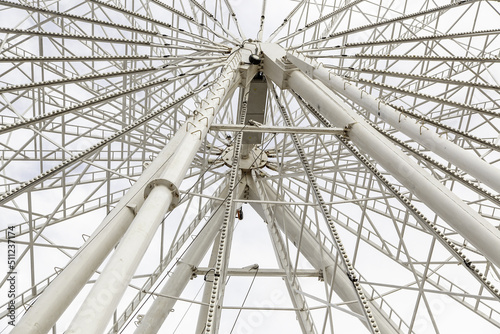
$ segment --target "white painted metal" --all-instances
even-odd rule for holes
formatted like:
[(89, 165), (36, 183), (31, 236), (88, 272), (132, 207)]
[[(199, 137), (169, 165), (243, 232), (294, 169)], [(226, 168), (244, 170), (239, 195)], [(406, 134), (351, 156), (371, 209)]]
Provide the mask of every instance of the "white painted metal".
[[(18, 324), (11, 333), (37, 333), (47, 333), (57, 320), (101, 264), (125, 233), (133, 220), (136, 212), (140, 209), (144, 201), (144, 192), (146, 187), (165, 167), (166, 163), (174, 153), (185, 134), (185, 130), (181, 129), (144, 172), (139, 179), (106, 217), (95, 232), (86, 242), (72, 260), (54, 280)], [(58, 293), (62, 290), (66, 293)]]
[(256, 126), (242, 125), (229, 125), (215, 124), (211, 126), (211, 130), (226, 131), (238, 131), (260, 133), (286, 133), (309, 134), (339, 135), (347, 133), (346, 129), (342, 128), (324, 128), (302, 127), (270, 126), (260, 125)]
[(228, 62), (216, 85), (216, 92), (210, 92), (203, 101), (197, 115), (185, 123), (185, 134), (175, 153), (170, 158), (156, 183), (148, 185), (153, 187), (109, 261), (106, 265), (102, 273), (72, 322), (67, 333), (85, 333), (90, 332), (99, 333), (103, 331), (119, 302), (159, 225), (167, 212), (172, 209), (171, 204), (179, 201), (179, 194), (177, 190), (181, 183), (211, 124), (226, 95), (239, 81), (238, 65), (241, 55), (237, 52)]
[[(221, 228), (224, 215), (224, 210), (223, 206), (219, 205), (214, 210), (210, 219), (199, 235), (194, 239), (186, 253), (180, 258), (176, 265), (175, 269), (162, 288), (159, 293), (164, 296), (170, 296), (173, 298), (156, 298), (152, 306), (140, 322), (134, 334), (158, 333), (165, 320), (172, 311), (177, 300), (176, 297), (179, 297), (193, 275), (197, 273), (196, 269), (214, 241)], [(203, 329), (206, 321), (206, 312), (203, 318)], [(243, 192), (243, 188), (239, 188), (239, 196)], [(227, 195), (227, 190), (222, 193)], [(202, 272), (199, 274), (207, 274)]]
[[(209, 262), (209, 268), (200, 271), (199, 267), (195, 269), (195, 275), (203, 275), (205, 283), (204, 283), (202, 299), (198, 316), (198, 320), (195, 332), (198, 333), (203, 333), (205, 326), (207, 316), (208, 312), (208, 307), (210, 300), (211, 293), (213, 286), (213, 280), (209, 278), (207, 279), (205, 278), (207, 274), (213, 275), (213, 269), (215, 265), (217, 257), (218, 251), (218, 247), (220, 243), (220, 231), (215, 239), (214, 243), (212, 247), (211, 254)], [(227, 273), (229, 276), (229, 271)]]
[[(219, 332), (221, 315), (222, 312), (221, 307), (223, 303), (225, 290), (227, 281), (227, 270), (229, 263), (229, 257), (232, 245), (236, 207), (234, 201), (240, 188), (240, 168), (239, 166), (240, 156), (244, 154), (242, 150), (243, 134), (241, 132), (236, 135), (234, 142), (234, 154), (232, 160), (228, 183), (228, 194), (226, 202), (223, 203), (224, 213), (223, 220), (221, 225), (219, 243), (215, 260), (213, 281), (211, 284), (211, 291), (204, 330), (203, 331), (207, 334)], [(248, 102), (247, 95), (248, 87), (244, 86), (243, 97), (240, 101), (239, 110), (237, 114), (238, 124), (243, 124), (247, 115), (247, 108)]]
[[(500, 2), (479, 0), (453, 1), (286, 0), (254, 2), (219, 0), (32, 1), (0, 1), (0, 218), (0, 254), (12, 236), (16, 243), (16, 294), (10, 298), (10, 271), (0, 277), (0, 331), (11, 331), (9, 305), (16, 305), (16, 333), (69, 333), (85, 314), (77, 312), (84, 300), (83, 313), (104, 306), (94, 320), (81, 323), (86, 332), (131, 333), (153, 323), (151, 331), (199, 334), (203, 332), (224, 333), (310, 332), (315, 326), (318, 333), (400, 333), (497, 332), (500, 326), (498, 247), (500, 135), (499, 35)], [(243, 182), (225, 213), (203, 228), (209, 217), (224, 200), (223, 191), (239, 169)], [(236, 84), (219, 76), (234, 57), (235, 80), (256, 90), (235, 96)], [(265, 40), (289, 58), (272, 68), (260, 44)], [(172, 190), (178, 188), (182, 198), (177, 208), (163, 221)], [(239, 118), (243, 97), (251, 96), (246, 123)], [(216, 286), (203, 281), (217, 266), (221, 278)], [(114, 270), (126, 279), (107, 290)], [(85, 300), (87, 292), (104, 297), (94, 305)], [(212, 260), (200, 260), (214, 242)], [(244, 133), (240, 157), (234, 140)], [(231, 240), (235, 206), (238, 210), (234, 232), (235, 244)], [(276, 290), (286, 297), (269, 303)], [(366, 326), (371, 313), (378, 327)], [(228, 233), (219, 241), (220, 227)], [(403, 106), (402, 114), (389, 105)], [(201, 99), (208, 90), (209, 101)]]
[[(273, 246), (279, 263), (280, 268), (283, 268), (285, 272), (284, 278), (287, 289), (292, 301), (294, 308), (298, 310), (296, 313), (302, 332), (311, 334), (314, 333), (318, 333), (314, 323), (306, 300), (301, 293), (302, 289), (298, 280), (298, 273), (293, 274), (291, 258), (288, 255), (285, 244), (279, 232), (272, 216), (267, 215), (266, 220), (270, 236), (273, 242)], [(267, 213), (268, 209), (263, 211)]]
[(141, 321), (135, 332), (136, 334), (143, 333), (157, 333), (170, 313), (172, 312), (176, 301), (175, 297), (179, 297), (191, 278), (197, 265), (200, 263), (213, 242), (221, 226), (224, 210), (220, 207), (212, 216), (210, 220), (202, 232), (193, 242), (189, 250), (178, 262), (175, 269), (159, 293), (165, 296), (172, 296), (172, 298), (156, 298), (152, 306)]
[[(256, 276), (263, 277), (285, 277), (287, 274), (285, 270), (283, 269), (260, 268)], [(251, 277), (255, 276), (255, 272), (248, 269), (236, 268), (230, 268), (226, 271), (228, 276), (234, 276)], [(320, 271), (311, 269), (301, 269), (296, 271), (295, 275), (298, 277), (308, 277), (321, 278), (321, 274)], [(199, 275), (204, 275), (211, 272), (211, 268), (207, 267), (204, 268), (198, 267), (194, 270), (194, 274)]]
[(343, 95), (352, 100), (356, 100), (358, 104), (371, 113), (379, 117), (395, 128), (401, 131), (429, 150), (439, 155), (445, 159), (476, 178), (500, 194), (500, 170), (494, 166), (483, 160), (476, 154), (470, 151), (467, 151), (444, 137), (439, 135), (433, 130), (428, 128), (418, 120), (403, 115), (398, 111), (381, 100), (376, 99), (370, 94), (358, 88), (337, 75), (331, 73), (320, 64), (304, 57), (296, 53), (287, 53), (286, 57), (305, 73), (309, 75), (312, 79), (317, 79), (336, 92)]
[(172, 191), (167, 185), (157, 185), (151, 192), (127, 231), (121, 240), (116, 250), (89, 294), (77, 313), (66, 333), (85, 333), (89, 332), (98, 333), (103, 332), (132, 277), (155, 232), (165, 215), (172, 202), (174, 196)]
[(263, 44), (262, 47), (266, 56), (271, 62), (265, 62), (265, 70), (268, 65), (270, 78), (278, 84), (286, 84), (285, 88), (293, 89), (336, 126), (350, 126), (349, 138), (362, 150), (366, 152), (440, 216), (476, 247), (491, 261), (500, 268), (500, 232), (467, 205), (459, 198), (430, 175), (370, 126), (357, 114), (348, 107), (323, 84), (308, 77), (300, 71), (290, 71), (284, 82), (284, 75), (271, 76), (279, 70), (279, 64), (275, 61), (282, 59), (286, 56), (285, 50), (274, 45)]
[[(326, 282), (330, 283), (333, 282), (333, 289), (347, 305), (351, 311), (364, 320), (363, 310), (357, 302), (358, 297), (353, 285), (329, 249), (322, 244), (318, 244), (317, 238), (312, 231), (305, 227), (301, 226), (300, 220), (286, 207), (276, 207), (274, 215), (276, 223), (281, 231), (285, 231), (288, 238), (295, 244), (303, 243), (300, 250), (306, 259), (314, 266), (316, 270), (323, 270)], [(255, 180), (260, 183), (261, 191), (258, 185), (252, 184), (250, 193), (254, 199), (263, 198), (276, 198), (278, 194), (265, 181), (261, 181)], [(376, 307), (372, 307), (378, 325), (382, 333), (398, 333), (394, 326), (383, 312)], [(256, 211), (262, 213), (265, 209)], [(370, 325), (364, 323), (367, 327)]]

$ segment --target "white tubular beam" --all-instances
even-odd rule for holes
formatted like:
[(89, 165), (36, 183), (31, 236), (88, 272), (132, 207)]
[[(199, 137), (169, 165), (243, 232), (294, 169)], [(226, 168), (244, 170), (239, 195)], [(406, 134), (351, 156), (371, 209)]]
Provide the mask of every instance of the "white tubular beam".
[[(260, 267), (256, 276), (255, 271), (244, 268), (231, 268), (227, 269), (227, 276), (236, 277), (271, 277), (284, 278), (288, 274), (285, 269), (281, 269), (261, 268)], [(322, 273), (319, 270), (311, 269), (297, 269), (293, 276), (299, 277), (320, 278)], [(204, 275), (213, 271), (211, 267), (197, 267), (194, 273), (197, 275)], [(201, 332), (201, 330), (195, 332), (197, 333)]]
[[(157, 298), (147, 313), (134, 333), (136, 334), (151, 333), (157, 333), (174, 306), (176, 301), (175, 297), (179, 297), (193, 274), (195, 269), (200, 263), (207, 252), (215, 237), (219, 232), (219, 240), (226, 236), (224, 229), (224, 223), (226, 223), (228, 213), (227, 208), (228, 206), (232, 208), (233, 188), (238, 188), (238, 197), (240, 197), (244, 190), (235, 186), (235, 180), (231, 180), (225, 193), (226, 203), (221, 203), (213, 217), (210, 220), (190, 246), (183, 258), (177, 264), (177, 266), (172, 275), (162, 289), (160, 295), (172, 296), (175, 298)], [(214, 252), (211, 261), (217, 262), (219, 253), (219, 243), (214, 246)], [(205, 320), (202, 324), (199, 320), (198, 327), (204, 326)], [(241, 135), (236, 145), (241, 145)], [(202, 318), (203, 314), (204, 305), (199, 315)], [(238, 170), (233, 168), (232, 176)], [(208, 299), (212, 294), (212, 289), (210, 289)], [(227, 233), (229, 240), (232, 233)], [(232, 209), (231, 216), (234, 217)], [(213, 285), (208, 283), (207, 287)]]
[(500, 193), (500, 170), (482, 159), (471, 151), (466, 150), (452, 142), (440, 136), (435, 132), (425, 127), (418, 124), (415, 119), (401, 114), (400, 112), (369, 94), (352, 85), (338, 76), (330, 72), (321, 65), (313, 66), (310, 59), (296, 53), (291, 54), (287, 52), (287, 59), (308, 75), (313, 79), (317, 79), (333, 90), (347, 97), (371, 113), (379, 117), (396, 129), (401, 131), (420, 144), (453, 164), (462, 170), (470, 174), (489, 187)]
[(70, 262), (56, 277), (22, 318), (11, 333), (16, 334), (45, 334), (51, 329), (62, 314), (122, 237), (134, 218), (135, 214), (143, 204), (145, 187), (154, 179), (156, 175), (164, 169), (166, 163), (175, 151), (184, 136), (185, 130), (181, 129), (169, 142), (156, 158), (142, 174), (139, 180), (135, 183), (107, 216), (96, 230), (80, 249)]
[[(172, 274), (161, 290), (159, 294), (174, 297), (172, 298), (157, 297), (140, 323), (134, 334), (158, 333), (163, 323), (173, 308), (177, 300), (175, 297), (179, 297), (192, 276), (194, 270), (201, 262), (209, 249), (221, 227), (224, 216), (224, 205), (221, 205), (204, 228), (190, 246), (184, 255), (178, 262), (176, 267)], [(239, 187), (239, 198), (244, 191), (244, 187)]]
[(257, 126), (245, 125), (233, 124), (235, 125), (227, 124), (215, 124), (210, 127), (211, 130), (226, 131), (260, 133), (290, 133), (301, 134), (336, 135), (342, 135), (346, 133), (345, 129), (341, 128), (329, 128), (307, 127), (298, 127), (276, 126), (259, 125)]
[(161, 222), (172, 202), (174, 194), (168, 186), (162, 184), (155, 187), (151, 192), (119, 244), (117, 248), (70, 325), (66, 333), (102, 333), (110, 319), (120, 300), (152, 238), (158, 226)]
[(224, 98), (232, 88), (240, 79), (238, 68), (241, 57), (239, 53), (235, 53), (228, 61), (227, 65), (215, 84), (214, 89), (210, 91), (202, 102), (197, 114), (189, 119), (183, 126), (186, 132), (176, 150), (167, 163), (166, 167), (157, 180), (152, 181), (146, 189), (146, 194), (150, 190), (149, 194), (103, 271), (71, 323), (66, 334), (102, 333), (116, 308), (149, 244), (156, 230), (168, 210), (177, 203), (179, 195), (177, 189), (181, 183), (191, 163), (208, 131), (210, 125)]
[[(335, 292), (343, 301), (347, 302), (349, 308), (369, 328), (364, 317), (364, 313), (360, 305), (357, 301), (358, 297), (352, 283), (341, 267), (336, 263), (333, 255), (325, 245), (319, 244), (315, 234), (306, 226), (302, 226), (301, 221), (289, 207), (285, 206), (274, 206), (274, 215), (276, 223), (280, 230), (284, 232), (289, 240), (296, 245), (300, 244), (300, 252), (311, 264), (317, 270), (321, 270), (324, 265), (325, 271), (325, 279), (329, 284), (333, 281), (333, 288)], [(250, 199), (274, 199), (279, 197), (276, 191), (265, 180), (258, 185), (254, 183), (248, 183), (250, 187)], [(373, 302), (369, 302), (371, 310), (381, 332), (385, 334), (398, 334), (400, 333), (388, 319), (388, 315), (383, 314)], [(250, 203), (264, 220), (267, 219), (265, 213), (266, 209), (261, 208), (260, 204)], [(262, 193), (265, 198), (261, 198), (259, 193)], [(319, 247), (323, 248), (322, 252)], [(335, 277), (333, 276), (336, 271)]]
[(341, 126), (352, 125), (348, 136), (356, 146), (373, 158), (386, 170), (473, 245), (487, 258), (500, 268), (500, 232), (447, 188), (439, 182), (388, 140), (366, 123), (362, 117), (352, 110), (326, 86), (318, 80), (313, 80), (299, 70), (291, 70), (284, 74), (280, 61), (285, 55), (285, 51), (280, 47), (272, 45), (263, 45), (262, 48), (266, 56), (264, 64), (264, 72), (281, 87), (293, 89), (295, 91), (321, 113), (335, 126)]
[(179, 297), (193, 275), (193, 271), (197, 265), (201, 262), (214, 240), (221, 226), (224, 213), (223, 208), (220, 208), (212, 217), (207, 225), (193, 242), (186, 253), (178, 262), (172, 274), (160, 291), (160, 295), (165, 296), (171, 296), (175, 298), (157, 297), (133, 334), (158, 333), (165, 320), (172, 311), (177, 299), (174, 297)]

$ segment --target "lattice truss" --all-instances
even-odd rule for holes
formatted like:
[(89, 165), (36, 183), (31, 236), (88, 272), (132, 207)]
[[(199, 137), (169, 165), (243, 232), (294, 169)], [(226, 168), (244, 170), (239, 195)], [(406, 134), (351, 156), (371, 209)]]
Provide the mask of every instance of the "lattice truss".
[[(0, 243), (3, 269), (0, 279), (0, 333), (280, 333), (444, 333), (469, 332), (498, 333), (500, 326), (500, 143), (500, 5), (498, 1), (308, 0), (252, 1), (230, 0), (147, 0), (29, 1), (0, 1)], [(15, 268), (6, 267), (8, 241), (16, 243)], [(9, 297), (11, 272), (15, 271), (15, 298)], [(7, 306), (16, 305), (15, 329)]]

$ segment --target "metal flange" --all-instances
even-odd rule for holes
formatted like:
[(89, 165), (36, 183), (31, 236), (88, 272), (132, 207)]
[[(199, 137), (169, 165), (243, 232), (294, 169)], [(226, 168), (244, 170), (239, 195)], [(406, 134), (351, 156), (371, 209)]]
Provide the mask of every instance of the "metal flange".
[(168, 210), (170, 211), (174, 209), (178, 204), (180, 200), (180, 194), (178, 188), (170, 181), (166, 179), (155, 179), (150, 182), (149, 182), (145, 188), (144, 194), (144, 198), (147, 198), (152, 190), (152, 189), (158, 185), (163, 185), (170, 189), (172, 194), (172, 200)]

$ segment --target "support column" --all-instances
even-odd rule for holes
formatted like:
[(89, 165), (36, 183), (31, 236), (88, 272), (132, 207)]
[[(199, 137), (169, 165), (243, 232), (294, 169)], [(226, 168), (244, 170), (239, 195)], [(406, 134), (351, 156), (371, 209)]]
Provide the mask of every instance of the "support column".
[[(184, 256), (180, 259), (171, 275), (159, 293), (162, 295), (157, 297), (141, 321), (134, 334), (155, 333), (159, 331), (165, 320), (172, 311), (177, 300), (192, 277), (193, 271), (200, 263), (213, 242), (222, 224), (223, 212), (223, 208), (219, 208), (207, 224), (193, 242)], [(173, 298), (161, 297), (163, 296), (169, 296)]]
[(402, 114), (392, 107), (377, 99), (336, 75), (331, 73), (321, 65), (313, 66), (310, 59), (304, 57), (296, 53), (291, 54), (287, 52), (287, 59), (290, 61), (313, 79), (317, 79), (334, 91), (339, 93), (347, 97), (374, 115), (379, 117), (396, 129), (401, 131), (420, 144), (476, 178), (489, 187), (500, 193), (500, 170), (482, 159), (471, 151), (466, 150), (452, 142), (440, 136), (435, 132), (417, 123), (417, 120)]
[(44, 291), (11, 332), (13, 334), (43, 334), (47, 333), (85, 285), (114, 247), (123, 236), (144, 201), (144, 191), (146, 186), (165, 168), (165, 164), (175, 151), (184, 136), (185, 132), (182, 128), (169, 142), (156, 158), (142, 174), (138, 181), (134, 183), (124, 196), (107, 216), (92, 235), (84, 244), (67, 265), (56, 277)]
[(281, 47), (271, 44), (262, 46), (265, 55), (264, 72), (281, 87), (294, 90), (312, 106), (321, 113), (335, 126), (343, 126), (352, 125), (348, 136), (354, 144), (373, 158), (386, 170), (473, 245), (488, 259), (500, 268), (500, 232), (447, 188), (374, 129), (359, 115), (348, 107), (345, 103), (335, 96), (331, 90), (318, 80), (313, 80), (297, 69), (281, 61), (286, 54)]
[[(134, 334), (158, 333), (165, 320), (171, 312), (177, 300), (176, 298), (180, 296), (193, 274), (193, 269), (199, 265), (205, 256), (221, 228), (224, 216), (224, 205), (220, 205), (207, 224), (193, 242), (182, 258), (178, 262), (177, 266), (170, 277), (160, 291), (161, 295), (173, 297), (171, 298), (161, 297), (157, 297), (140, 323)], [(244, 188), (240, 187), (239, 195), (240, 197)], [(227, 191), (222, 194), (226, 195)]]
[(168, 210), (172, 209), (178, 199), (178, 189), (210, 126), (225, 97), (236, 83), (239, 83), (240, 79), (238, 68), (241, 57), (240, 53), (235, 53), (228, 61), (227, 65), (215, 84), (214, 88), (207, 95), (195, 116), (190, 117), (183, 126), (186, 132), (177, 148), (176, 153), (171, 157), (159, 178), (150, 183), (146, 191), (147, 198), (122, 239), (117, 248), (70, 325), (66, 333), (70, 334), (83, 333), (102, 333), (110, 319), (128, 285), (156, 230)]

